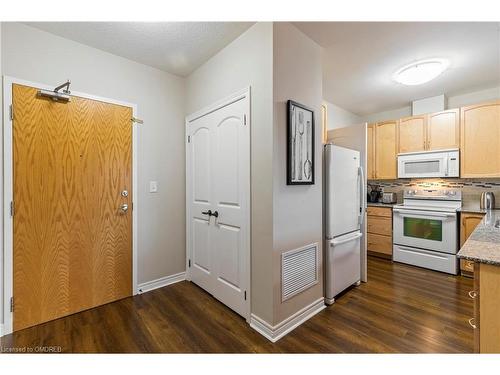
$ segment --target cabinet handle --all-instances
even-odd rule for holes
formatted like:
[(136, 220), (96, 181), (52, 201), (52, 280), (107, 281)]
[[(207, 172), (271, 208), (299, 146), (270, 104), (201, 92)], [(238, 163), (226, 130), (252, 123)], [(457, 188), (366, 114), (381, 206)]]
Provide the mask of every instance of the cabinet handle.
[(475, 299), (477, 297), (478, 293), (475, 291), (469, 291), (468, 294), (471, 299)]
[(470, 318), (468, 321), (470, 325), (473, 329), (477, 329), (477, 325), (475, 323), (475, 318)]

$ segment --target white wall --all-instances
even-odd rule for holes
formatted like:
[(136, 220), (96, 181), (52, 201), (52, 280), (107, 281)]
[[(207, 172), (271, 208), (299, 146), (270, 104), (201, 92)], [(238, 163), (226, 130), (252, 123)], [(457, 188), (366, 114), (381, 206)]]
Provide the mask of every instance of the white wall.
[(380, 112), (368, 115), (362, 116), (362, 121), (364, 122), (371, 123), (389, 120), (393, 120), (405, 117), (411, 116), (411, 106), (407, 106), (401, 108), (390, 110)]
[[(492, 87), (494, 88), (472, 91), (468, 93), (457, 95), (447, 97), (447, 109), (456, 108), (463, 106), (484, 102), (496, 99), (500, 99), (500, 87)], [(389, 120), (393, 120), (405, 117), (412, 116), (412, 112), (411, 105), (397, 109), (385, 111), (363, 116), (361, 118), (363, 122), (373, 123), (374, 122)]]
[(353, 125), (362, 124), (361, 117), (341, 107), (327, 101), (323, 101), (323, 103), (327, 108), (327, 129), (331, 130), (348, 126)]
[(272, 23), (257, 23), (195, 71), (187, 78), (186, 101), (187, 114), (192, 113), (228, 96), (244, 87), (251, 86), (251, 173), (252, 177), (251, 188), (251, 265), (252, 269), (251, 302), (251, 312), (269, 322), (272, 321), (272, 244), (272, 193), (272, 156), (273, 152), (272, 95), (272, 62), (273, 56)]
[[(457, 108), (463, 106), (484, 102), (496, 99), (500, 99), (500, 86), (492, 88), (478, 91), (475, 91), (459, 95), (451, 96), (448, 99), (448, 108)], [(499, 80), (500, 78), (500, 71), (499, 73)]]
[[(138, 282), (141, 283), (185, 271), (185, 197), (184, 92), (184, 79), (156, 69), (17, 23), (3, 23), (2, 36), (2, 66), (4, 75), (55, 86), (69, 78), (72, 82), (71, 89), (77, 91), (134, 103), (138, 105), (138, 116), (144, 120), (144, 125), (139, 125), (138, 166), (138, 199), (134, 208), (138, 209)], [(150, 194), (148, 188), (149, 180), (156, 180), (160, 184), (158, 193)]]
[[(273, 260), (274, 284), (274, 324), (277, 324), (323, 296), (323, 279), (315, 286), (293, 297), (285, 302), (281, 302), (281, 253), (317, 242), (322, 250), (323, 234), (322, 211), (322, 143), (321, 120), (322, 88), (322, 48), (291, 24), (278, 22), (274, 24), (274, 75), (273, 79), (274, 105), (274, 147), (273, 170), (274, 179), (273, 186), (274, 195), (273, 199), (274, 253)], [(315, 185), (293, 186), (286, 185), (286, 146), (287, 102), (290, 98), (315, 110)]]

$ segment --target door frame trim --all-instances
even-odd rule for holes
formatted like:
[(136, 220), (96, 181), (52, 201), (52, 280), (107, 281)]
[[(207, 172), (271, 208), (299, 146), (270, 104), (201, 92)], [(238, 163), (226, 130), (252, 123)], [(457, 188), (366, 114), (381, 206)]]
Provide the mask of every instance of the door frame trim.
[[(238, 101), (247, 98), (248, 102), (246, 124), (249, 128), (249, 171), (250, 175), (247, 200), (248, 212), (245, 224), (248, 228), (247, 243), (246, 266), (245, 289), (247, 293), (245, 318), (248, 324), (250, 324), (251, 318), (251, 226), (251, 153), (251, 86), (248, 86), (191, 114), (186, 116), (185, 121), (185, 137), (187, 146), (189, 133), (189, 124), (194, 121), (213, 112)], [(186, 210), (186, 280), (191, 281), (191, 270), (189, 264), (191, 257), (191, 242), (189, 237), (191, 229), (190, 218), (190, 208), (188, 191), (187, 190), (190, 185), (189, 176), (189, 152), (190, 148), (186, 146)]]
[[(18, 84), (41, 89), (53, 90), (54, 86), (20, 79), (9, 76), (3, 76), (3, 167), (4, 173), (2, 186), (3, 190), (3, 218), (4, 222), (3, 231), (4, 235), (3, 242), (3, 311), (4, 320), (3, 325), (3, 332), (0, 332), (0, 336), (9, 334), (13, 332), (13, 314), (10, 310), (10, 299), (13, 295), (13, 219), (10, 215), (10, 203), (13, 199), (13, 156), (12, 152), (13, 140), (12, 121), (10, 117), (10, 106), (12, 102), (12, 88), (14, 84)], [(132, 214), (132, 295), (138, 294), (137, 271), (138, 239), (137, 235), (138, 211), (138, 189), (137, 184), (138, 178), (138, 131), (137, 126), (131, 123), (132, 129), (132, 201), (133, 205)], [(133, 117), (138, 117), (136, 104), (76, 91), (72, 91), (72, 96), (78, 96), (84, 98), (132, 108)]]

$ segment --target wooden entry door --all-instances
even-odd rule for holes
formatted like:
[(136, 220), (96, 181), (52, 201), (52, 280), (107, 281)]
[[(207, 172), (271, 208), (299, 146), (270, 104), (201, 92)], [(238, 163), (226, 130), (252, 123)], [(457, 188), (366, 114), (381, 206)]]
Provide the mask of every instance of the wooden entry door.
[(73, 96), (70, 102), (57, 102), (37, 96), (37, 88), (14, 84), (12, 93), (14, 113), (13, 126), (14, 212), (13, 221), (13, 294), (14, 298), (13, 329), (18, 330), (123, 298), (132, 295), (132, 211), (121, 205), (132, 205), (132, 108)]
[(187, 155), (188, 244), (190, 260), (190, 279), (240, 315), (248, 318), (249, 308), (249, 297), (247, 293), (249, 281), (250, 247), (250, 206), (250, 133), (248, 119), (249, 98), (248, 93), (244, 97), (223, 107), (213, 111), (188, 123), (188, 134), (190, 138)]

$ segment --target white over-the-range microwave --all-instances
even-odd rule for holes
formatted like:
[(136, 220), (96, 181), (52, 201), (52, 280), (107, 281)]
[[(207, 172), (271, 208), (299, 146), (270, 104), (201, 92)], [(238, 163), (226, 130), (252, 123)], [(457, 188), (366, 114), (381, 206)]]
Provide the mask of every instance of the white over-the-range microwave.
[(448, 177), (459, 177), (459, 149), (447, 149), (449, 150), (430, 151), (406, 153), (398, 154), (398, 178), (425, 178)]

